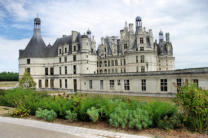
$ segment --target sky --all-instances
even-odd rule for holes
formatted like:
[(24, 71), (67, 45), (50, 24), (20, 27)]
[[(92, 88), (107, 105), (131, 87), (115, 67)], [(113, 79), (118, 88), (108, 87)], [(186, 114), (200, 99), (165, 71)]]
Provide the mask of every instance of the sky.
[(72, 30), (78, 31), (82, 34), (86, 32), (88, 28), (92, 31), (92, 35), (94, 35), (98, 47), (100, 43), (100, 38), (102, 37), (115, 35), (119, 36), (121, 30), (124, 26), (126, 21), (129, 23), (135, 23), (135, 17), (138, 16), (142, 17), (143, 26), (147, 29), (153, 29), (154, 39), (158, 39), (158, 34), (160, 30), (170, 33), (170, 41), (172, 42), (175, 59), (175, 68), (177, 69), (203, 67), (208, 67), (208, 0), (0, 0), (0, 72), (5, 71), (9, 71), (18, 72), (18, 55), (19, 49), (24, 49), (32, 36), (33, 32), (33, 21), (36, 16), (41, 17), (41, 33), (46, 45), (50, 43), (53, 44), (57, 38), (61, 37), (64, 35), (70, 35)]

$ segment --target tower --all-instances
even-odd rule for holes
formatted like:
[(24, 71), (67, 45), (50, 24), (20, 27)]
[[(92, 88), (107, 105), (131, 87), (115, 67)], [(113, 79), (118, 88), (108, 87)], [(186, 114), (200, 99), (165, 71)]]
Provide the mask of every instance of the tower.
[(40, 29), (41, 21), (39, 17), (36, 17), (34, 20), (34, 29)]

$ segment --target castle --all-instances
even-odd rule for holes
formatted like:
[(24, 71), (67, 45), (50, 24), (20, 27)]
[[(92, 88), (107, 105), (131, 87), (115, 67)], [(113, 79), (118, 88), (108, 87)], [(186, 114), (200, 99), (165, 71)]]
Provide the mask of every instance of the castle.
[(83, 35), (76, 31), (72, 31), (71, 35), (63, 35), (63, 37), (57, 39), (53, 45), (46, 46), (41, 36), (41, 22), (40, 18), (34, 18), (34, 31), (33, 36), (24, 50), (19, 50), (19, 75), (20, 77), (24, 74), (25, 68), (31, 74), (37, 84), (37, 89), (42, 90), (57, 90), (71, 92), (111, 93), (122, 94), (152, 96), (174, 96), (177, 91), (177, 86), (181, 86), (186, 82), (192, 82), (205, 89), (208, 89), (208, 68), (198, 68), (190, 69), (174, 70), (175, 62), (175, 58), (173, 55), (173, 47), (171, 42), (169, 33), (165, 33), (165, 39), (162, 31), (159, 32), (159, 41), (155, 40), (151, 29), (147, 31), (142, 25), (142, 19), (138, 16), (135, 20), (135, 32), (132, 22), (128, 26), (126, 22), (124, 28), (120, 32), (120, 39), (116, 36), (101, 38), (101, 43), (96, 50), (96, 43), (90, 30), (87, 30), (86, 34)]

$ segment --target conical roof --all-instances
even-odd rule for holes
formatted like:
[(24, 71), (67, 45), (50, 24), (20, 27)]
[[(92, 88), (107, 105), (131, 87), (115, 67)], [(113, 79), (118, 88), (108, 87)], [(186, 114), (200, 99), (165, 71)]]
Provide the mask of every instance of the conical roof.
[(46, 55), (46, 46), (42, 38), (40, 33), (40, 29), (35, 28), (34, 31), (33, 37), (31, 39), (23, 52), (20, 56), (20, 58), (24, 58), (39, 57), (45, 57)]

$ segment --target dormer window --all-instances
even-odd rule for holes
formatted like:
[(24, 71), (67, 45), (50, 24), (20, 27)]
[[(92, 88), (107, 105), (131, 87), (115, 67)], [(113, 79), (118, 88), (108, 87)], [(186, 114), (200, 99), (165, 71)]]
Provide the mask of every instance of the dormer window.
[(67, 48), (65, 48), (65, 53), (67, 53)]
[(62, 52), (61, 48), (60, 50), (59, 48), (59, 54), (63, 53)]
[(144, 51), (144, 47), (140, 47), (140, 51)]

